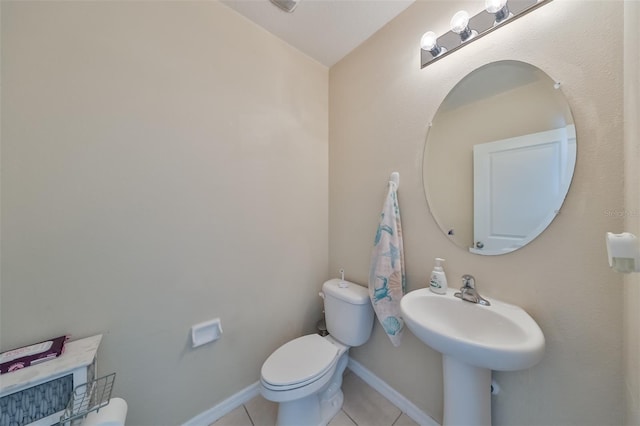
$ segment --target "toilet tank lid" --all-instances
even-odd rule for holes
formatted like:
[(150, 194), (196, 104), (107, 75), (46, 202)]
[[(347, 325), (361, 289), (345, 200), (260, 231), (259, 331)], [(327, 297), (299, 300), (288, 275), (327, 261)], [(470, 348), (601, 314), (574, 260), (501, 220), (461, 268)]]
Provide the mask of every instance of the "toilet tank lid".
[(368, 288), (349, 281), (338, 279), (332, 279), (324, 282), (322, 289), (326, 295), (330, 295), (346, 302), (353, 304), (366, 304), (370, 303), (369, 293)]

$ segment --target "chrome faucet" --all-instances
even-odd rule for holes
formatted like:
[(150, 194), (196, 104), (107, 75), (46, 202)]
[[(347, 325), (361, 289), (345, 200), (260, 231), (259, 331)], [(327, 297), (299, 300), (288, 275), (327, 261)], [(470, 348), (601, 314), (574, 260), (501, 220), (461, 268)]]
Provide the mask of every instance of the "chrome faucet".
[(462, 299), (462, 300), (486, 306), (490, 306), (490, 302), (482, 297), (476, 290), (475, 282), (475, 278), (472, 276), (467, 274), (462, 276), (462, 284), (461, 291), (454, 294), (454, 296)]

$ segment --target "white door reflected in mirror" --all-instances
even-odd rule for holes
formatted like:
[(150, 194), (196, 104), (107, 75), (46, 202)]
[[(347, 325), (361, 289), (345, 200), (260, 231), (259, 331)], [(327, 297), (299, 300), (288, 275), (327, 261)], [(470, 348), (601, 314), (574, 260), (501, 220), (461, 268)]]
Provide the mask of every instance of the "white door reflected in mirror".
[(524, 246), (544, 231), (559, 212), (570, 183), (576, 157), (575, 130), (573, 124), (563, 128), (540, 132), (488, 143), (478, 144), (473, 147), (474, 193), (474, 247), (470, 248), (470, 252), (484, 254), (504, 254)]

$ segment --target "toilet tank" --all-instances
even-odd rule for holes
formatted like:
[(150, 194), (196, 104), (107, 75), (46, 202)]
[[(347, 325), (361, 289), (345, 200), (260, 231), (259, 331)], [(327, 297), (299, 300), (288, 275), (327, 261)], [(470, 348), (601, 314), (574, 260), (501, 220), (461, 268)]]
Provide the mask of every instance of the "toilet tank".
[(322, 288), (324, 296), (325, 319), (328, 333), (342, 343), (352, 347), (362, 345), (369, 339), (373, 325), (374, 313), (369, 296), (368, 288), (359, 285), (351, 282), (338, 279), (332, 279), (324, 283)]

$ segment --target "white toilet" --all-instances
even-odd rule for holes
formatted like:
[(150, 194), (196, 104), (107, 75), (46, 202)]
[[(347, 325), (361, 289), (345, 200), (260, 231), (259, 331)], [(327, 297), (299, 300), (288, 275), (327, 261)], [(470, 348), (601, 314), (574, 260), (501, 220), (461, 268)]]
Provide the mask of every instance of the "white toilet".
[(363, 345), (369, 338), (372, 330), (374, 315), (367, 288), (347, 281), (333, 279), (324, 283), (320, 294), (324, 299), (326, 325), (330, 335), (325, 337), (314, 334), (303, 336), (286, 343), (269, 356), (262, 366), (260, 384), (260, 392), (264, 398), (279, 403), (277, 421), (277, 426), (324, 426), (338, 413), (343, 404), (342, 375), (348, 361), (348, 351), (350, 347)]

